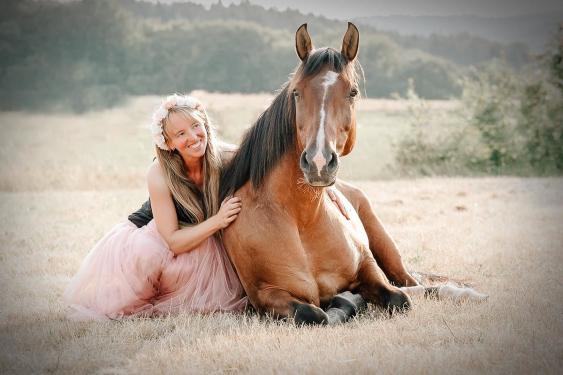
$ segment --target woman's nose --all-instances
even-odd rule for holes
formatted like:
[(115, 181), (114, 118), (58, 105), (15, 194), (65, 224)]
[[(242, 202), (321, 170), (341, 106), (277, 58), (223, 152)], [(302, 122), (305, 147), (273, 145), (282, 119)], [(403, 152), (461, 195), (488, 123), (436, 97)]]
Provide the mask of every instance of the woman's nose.
[(199, 137), (199, 136), (196, 131), (192, 130), (191, 130), (186, 133), (188, 141), (194, 141), (198, 139)]

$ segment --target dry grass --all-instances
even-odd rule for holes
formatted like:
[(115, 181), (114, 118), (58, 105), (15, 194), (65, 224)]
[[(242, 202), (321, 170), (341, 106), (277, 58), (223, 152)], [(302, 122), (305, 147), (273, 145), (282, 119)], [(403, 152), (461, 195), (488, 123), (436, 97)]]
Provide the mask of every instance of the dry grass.
[(346, 325), (336, 327), (298, 328), (288, 324), (255, 317), (224, 314), (205, 316), (186, 314), (161, 319), (100, 323), (76, 323), (65, 320), (60, 298), (64, 288), (88, 250), (100, 236), (141, 202), (145, 195), (144, 190), (5, 192), (0, 194), (2, 306), (0, 310), (0, 373), (46, 373), (207, 373), (211, 372), (278, 373), (300, 372), (311, 373), (558, 373), (563, 364), (562, 289), (563, 261), (561, 224), (563, 220), (562, 179), (490, 179), (437, 179), (358, 183), (367, 191), (380, 215), (399, 244), (409, 268), (469, 279), (491, 296), (488, 303), (459, 305), (418, 299), (411, 314), (390, 319), (373, 310)]
[[(560, 373), (563, 362), (562, 281), (563, 269), (563, 179), (519, 179), (513, 178), (400, 180), (373, 182), (366, 179), (385, 175), (386, 165), (391, 162), (388, 143), (406, 131), (404, 103), (369, 101), (360, 110), (362, 140), (343, 169), (369, 194), (377, 211), (402, 250), (403, 257), (411, 269), (466, 279), (491, 296), (487, 303), (456, 305), (446, 301), (415, 300), (414, 310), (407, 315), (388, 318), (373, 308), (348, 324), (335, 327), (298, 328), (290, 324), (256, 317), (226, 314), (206, 316), (186, 314), (158, 319), (136, 319), (104, 323), (66, 321), (60, 296), (88, 250), (111, 227), (140, 205), (147, 195), (143, 181), (144, 170), (152, 158), (150, 142), (141, 125), (159, 99), (151, 97), (133, 99), (127, 107), (80, 116), (0, 113), (0, 243), (0, 293), (0, 373), (335, 373)], [(269, 95), (231, 97), (200, 93), (222, 125), (221, 132), (233, 141), (267, 102)], [(434, 103), (436, 112), (447, 113), (456, 103)]]
[[(38, 191), (48, 189), (82, 190), (101, 189), (144, 188), (144, 174), (154, 154), (147, 128), (151, 113), (160, 100), (157, 96), (134, 97), (123, 107), (80, 115), (58, 114), (32, 114), (17, 112), (0, 113), (0, 191)], [(361, 99), (358, 107), (359, 135), (354, 153), (343, 160), (342, 176), (349, 179), (391, 178), (395, 176), (393, 143), (398, 141), (410, 130), (408, 118), (407, 101)], [(231, 142), (238, 143), (244, 130), (251, 125), (272, 99), (272, 95), (262, 94), (255, 95), (217, 94), (194, 92), (207, 106), (222, 138)], [(432, 112), (436, 114), (438, 126), (449, 126), (447, 113), (456, 107), (457, 102), (429, 102)]]

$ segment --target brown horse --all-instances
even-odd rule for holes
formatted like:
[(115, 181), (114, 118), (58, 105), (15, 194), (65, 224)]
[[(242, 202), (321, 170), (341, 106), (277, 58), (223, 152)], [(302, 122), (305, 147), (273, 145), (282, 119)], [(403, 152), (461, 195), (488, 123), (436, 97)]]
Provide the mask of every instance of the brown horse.
[[(345, 321), (356, 309), (346, 305), (346, 301), (359, 302), (351, 298), (334, 297), (345, 290), (357, 293), (366, 300), (388, 309), (402, 311), (409, 309), (411, 302), (407, 295), (389, 282), (380, 268), (369, 247), (373, 241), (365, 232), (355, 210), (351, 222), (347, 221), (324, 192), (325, 187), (335, 184), (340, 157), (352, 152), (356, 136), (355, 101), (358, 94), (358, 64), (356, 60), (359, 44), (359, 31), (349, 22), (340, 52), (331, 48), (314, 49), (305, 24), (296, 32), (296, 48), (301, 64), (268, 108), (246, 134), (239, 149), (223, 173), (221, 193), (222, 197), (232, 193), (242, 198), (243, 208), (235, 222), (224, 231), (223, 238), (227, 250), (252, 305), (260, 312), (269, 312), (279, 317), (293, 317), (300, 323), (331, 323)], [(416, 284), (404, 269), (399, 259), (384, 256), (379, 260), (401, 284)], [(334, 308), (339, 308), (347, 314), (334, 313)], [(330, 306), (327, 315), (320, 306)]]

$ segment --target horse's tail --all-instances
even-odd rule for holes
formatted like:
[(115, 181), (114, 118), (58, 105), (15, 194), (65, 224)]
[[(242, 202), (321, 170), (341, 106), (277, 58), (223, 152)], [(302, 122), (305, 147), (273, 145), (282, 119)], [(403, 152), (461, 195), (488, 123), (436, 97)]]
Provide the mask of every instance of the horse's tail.
[(470, 301), (475, 301), (479, 302), (488, 300), (488, 295), (480, 293), (469, 287), (460, 287), (449, 284), (444, 285), (427, 287), (423, 286), (403, 287), (399, 289), (411, 297), (423, 295), (428, 298), (443, 300), (451, 300), (455, 302)]
[(451, 300), (455, 302), (468, 301), (475, 301), (479, 302), (488, 300), (488, 295), (475, 291), (469, 282), (454, 279), (439, 275), (416, 272), (411, 272), (411, 275), (422, 285), (409, 287), (405, 287), (399, 288), (404, 292), (410, 296), (423, 296), (427, 298), (443, 300)]

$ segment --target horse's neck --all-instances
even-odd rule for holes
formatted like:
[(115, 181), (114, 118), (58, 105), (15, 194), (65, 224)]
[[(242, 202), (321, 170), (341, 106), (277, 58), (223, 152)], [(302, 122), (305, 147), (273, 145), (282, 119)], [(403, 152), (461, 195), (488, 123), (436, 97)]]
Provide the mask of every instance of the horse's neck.
[(312, 187), (304, 182), (303, 173), (299, 166), (299, 158), (294, 152), (290, 152), (281, 159), (279, 163), (272, 171), (266, 180), (265, 188), (273, 195), (267, 199), (272, 199), (284, 207), (288, 212), (292, 212), (294, 217), (300, 222), (305, 223), (315, 219), (320, 212), (323, 204), (324, 189), (319, 187)]

